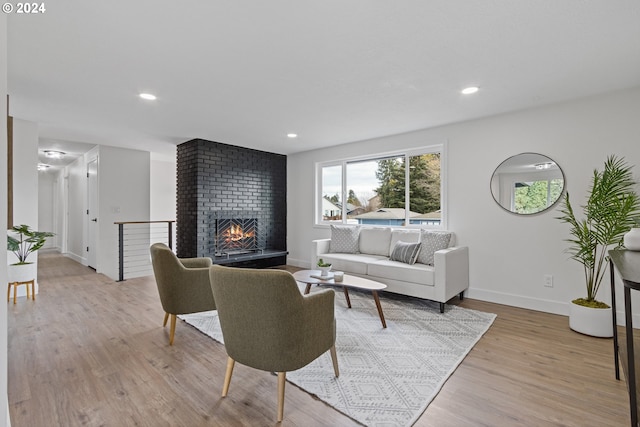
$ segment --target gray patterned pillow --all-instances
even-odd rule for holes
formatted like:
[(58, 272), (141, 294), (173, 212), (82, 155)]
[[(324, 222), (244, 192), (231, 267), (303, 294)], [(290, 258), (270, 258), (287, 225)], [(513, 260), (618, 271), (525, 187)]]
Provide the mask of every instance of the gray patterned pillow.
[(390, 260), (397, 261), (408, 264), (414, 264), (418, 256), (420, 249), (421, 243), (409, 243), (401, 241), (398, 241), (395, 245), (390, 256)]
[(451, 237), (451, 232), (441, 232), (437, 231), (421, 230), (421, 236), (420, 238), (421, 248), (419, 252), (417, 262), (423, 264), (430, 265), (434, 265), (434, 253), (439, 250), (446, 249), (449, 245)]
[(360, 228), (352, 226), (343, 226), (331, 225), (331, 239), (329, 253), (357, 253), (359, 248), (359, 236)]

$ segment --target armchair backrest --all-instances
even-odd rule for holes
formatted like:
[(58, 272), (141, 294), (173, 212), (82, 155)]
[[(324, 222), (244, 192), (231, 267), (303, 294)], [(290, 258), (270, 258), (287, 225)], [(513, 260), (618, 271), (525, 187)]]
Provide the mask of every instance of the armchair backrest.
[[(281, 270), (233, 268), (216, 265), (210, 268), (211, 285), (217, 308), (226, 349), (229, 356), (238, 362), (259, 369), (281, 372), (295, 370), (305, 365), (328, 349), (335, 341), (335, 325), (333, 301), (333, 293), (318, 296), (317, 301), (304, 297), (291, 273)], [(316, 311), (309, 302), (324, 304), (324, 317), (315, 316), (315, 322), (311, 319)]]
[(173, 252), (169, 247), (162, 243), (155, 243), (150, 248), (153, 269), (162, 305), (165, 312), (173, 314), (184, 314), (212, 310), (216, 309), (209, 281), (208, 267), (212, 262), (204, 263), (202, 268), (187, 268)]

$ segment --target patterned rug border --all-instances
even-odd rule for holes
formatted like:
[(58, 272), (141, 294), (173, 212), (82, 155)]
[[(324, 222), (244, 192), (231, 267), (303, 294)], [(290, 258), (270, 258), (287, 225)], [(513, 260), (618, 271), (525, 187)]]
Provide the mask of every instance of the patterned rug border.
[[(340, 362), (341, 375), (339, 379), (334, 378), (328, 352), (300, 370), (287, 373), (287, 381), (346, 416), (363, 425), (411, 426), (419, 419), (453, 373), (493, 324), (497, 315), (447, 304), (445, 313), (439, 314), (439, 303), (385, 292), (379, 293), (388, 329), (383, 329), (370, 293), (350, 290), (352, 309), (347, 309), (341, 289), (336, 287), (336, 306), (337, 332), (336, 345)], [(396, 338), (400, 341), (409, 340), (413, 343), (417, 338), (411, 335), (412, 320), (406, 320), (408, 314), (420, 314), (419, 318), (414, 318), (413, 322), (435, 328), (444, 328), (444, 331), (435, 331), (431, 341), (441, 341), (434, 344), (450, 345), (448, 334), (462, 336), (461, 332), (450, 326), (460, 326), (455, 321), (463, 314), (486, 323), (473, 330), (474, 336), (461, 343), (455, 343), (460, 351), (455, 354), (455, 359), (442, 363), (436, 351), (433, 355), (435, 361), (429, 360), (440, 379), (432, 384), (418, 382), (409, 385), (426, 394), (413, 396), (402, 395), (406, 399), (420, 401), (410, 403), (408, 408), (379, 409), (386, 401), (369, 403), (371, 408), (360, 409), (355, 402), (349, 407), (348, 396), (338, 402), (333, 401), (359, 386), (368, 385), (352, 378), (344, 379), (350, 369), (361, 370), (362, 354), (367, 350), (357, 345), (365, 346), (369, 341), (382, 340), (367, 356), (377, 359), (375, 351), (393, 348)], [(218, 322), (214, 311), (179, 316), (182, 320), (202, 333), (224, 345), (218, 324), (216, 330), (203, 323)], [(309, 380), (304, 384), (304, 373), (313, 376), (316, 371), (321, 378), (322, 384)], [(365, 371), (383, 365), (384, 361), (376, 360), (376, 365), (366, 365)], [(354, 336), (361, 337), (367, 343), (347, 341)], [(417, 360), (424, 358), (421, 353), (411, 353)], [(437, 371), (442, 364), (446, 364), (446, 371)], [(395, 418), (377, 419), (378, 414)], [(389, 386), (384, 381), (380, 389)], [(360, 411), (355, 414), (348, 409)]]

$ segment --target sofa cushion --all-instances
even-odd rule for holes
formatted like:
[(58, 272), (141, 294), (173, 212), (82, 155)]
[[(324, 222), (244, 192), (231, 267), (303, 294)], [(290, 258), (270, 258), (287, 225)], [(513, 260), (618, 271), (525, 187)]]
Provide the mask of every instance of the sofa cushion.
[(329, 251), (332, 253), (350, 253), (354, 254), (358, 252), (359, 246), (359, 237), (360, 227), (331, 225), (331, 242)]
[(442, 231), (421, 230), (421, 238), (420, 236), (421, 248), (418, 257), (417, 262), (422, 264), (433, 265), (434, 261), (434, 253), (439, 250), (445, 249), (449, 247), (449, 243), (451, 239), (451, 233)]
[(395, 246), (391, 253), (390, 258), (393, 261), (397, 261), (408, 264), (415, 264), (420, 248), (420, 242), (414, 243), (410, 243), (401, 241), (397, 241)]
[(360, 230), (359, 243), (359, 252), (363, 254), (378, 255), (388, 257), (390, 252), (391, 228), (363, 228)]
[(367, 267), (369, 263), (375, 262), (386, 259), (386, 257), (373, 255), (354, 254), (332, 253), (318, 254), (325, 262), (332, 263), (332, 271), (343, 271), (347, 273), (353, 273), (365, 275), (367, 274)]
[(435, 278), (434, 267), (416, 263), (417, 264), (410, 265), (395, 261), (385, 259), (373, 262), (368, 265), (368, 275), (374, 277), (385, 279), (391, 279), (429, 286), (433, 286), (435, 282)]
[(420, 242), (420, 230), (412, 230), (392, 229), (391, 236), (389, 252), (391, 254), (395, 246), (398, 241), (413, 243)]

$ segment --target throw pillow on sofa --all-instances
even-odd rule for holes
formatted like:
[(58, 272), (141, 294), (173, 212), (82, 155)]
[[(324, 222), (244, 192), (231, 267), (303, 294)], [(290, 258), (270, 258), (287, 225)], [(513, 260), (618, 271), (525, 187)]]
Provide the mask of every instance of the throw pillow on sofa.
[(442, 232), (426, 230), (421, 230), (421, 235), (420, 239), (421, 247), (418, 256), (417, 262), (423, 264), (430, 265), (434, 265), (434, 254), (436, 251), (448, 248), (451, 238), (451, 232)]
[(419, 243), (410, 243), (398, 241), (395, 245), (390, 256), (390, 260), (397, 261), (411, 265), (415, 263), (417, 259), (421, 244)]
[(358, 252), (359, 248), (359, 237), (360, 227), (346, 226), (330, 225), (331, 233), (331, 239), (329, 251), (331, 253), (349, 253), (354, 254)]
[(397, 242), (400, 241), (407, 243), (416, 243), (420, 241), (420, 229), (404, 230), (392, 229), (389, 253), (391, 253)]
[(359, 241), (359, 253), (364, 254), (376, 255), (388, 257), (390, 252), (391, 229), (387, 227), (376, 228), (370, 227), (363, 227), (360, 232)]

